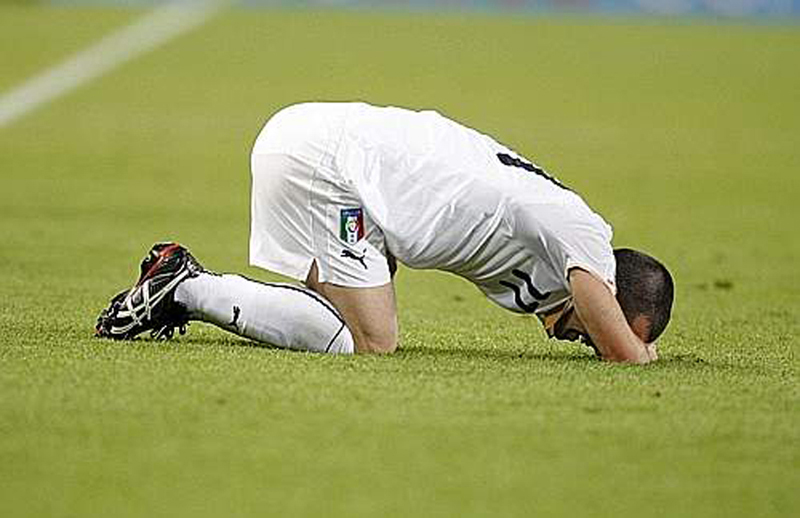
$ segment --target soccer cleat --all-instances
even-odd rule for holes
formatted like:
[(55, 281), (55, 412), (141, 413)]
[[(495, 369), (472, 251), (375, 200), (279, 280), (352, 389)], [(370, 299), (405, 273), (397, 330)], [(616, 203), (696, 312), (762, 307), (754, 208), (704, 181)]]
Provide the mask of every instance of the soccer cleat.
[(113, 297), (108, 307), (99, 315), (95, 329), (96, 336), (117, 339), (131, 339), (143, 332), (150, 331), (152, 337), (159, 339), (170, 339), (177, 327), (183, 335), (188, 321), (188, 316), (184, 307), (174, 300), (175, 288), (184, 280), (198, 275), (205, 270), (188, 250), (177, 243), (156, 243), (140, 264), (140, 277), (131, 289), (123, 291)]

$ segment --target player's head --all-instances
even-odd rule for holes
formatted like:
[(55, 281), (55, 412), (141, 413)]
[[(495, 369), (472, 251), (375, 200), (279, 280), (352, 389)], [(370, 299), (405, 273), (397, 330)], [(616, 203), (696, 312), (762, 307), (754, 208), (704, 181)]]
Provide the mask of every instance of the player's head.
[(659, 337), (666, 327), (670, 319), (674, 293), (673, 279), (665, 266), (655, 259), (643, 253), (629, 249), (615, 249), (617, 298), (628, 323), (641, 340), (647, 343), (652, 343)]

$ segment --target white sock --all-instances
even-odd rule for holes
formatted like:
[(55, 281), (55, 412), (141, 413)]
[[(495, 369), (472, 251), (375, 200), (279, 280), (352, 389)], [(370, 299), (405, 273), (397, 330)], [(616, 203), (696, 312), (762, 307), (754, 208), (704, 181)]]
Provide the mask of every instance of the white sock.
[(353, 338), (341, 317), (329, 302), (313, 291), (289, 284), (257, 282), (238, 275), (202, 273), (197, 277), (189, 278), (176, 287), (175, 300), (187, 307), (191, 319), (210, 323), (241, 336), (285, 348), (326, 353), (337, 353), (352, 354), (354, 350)]

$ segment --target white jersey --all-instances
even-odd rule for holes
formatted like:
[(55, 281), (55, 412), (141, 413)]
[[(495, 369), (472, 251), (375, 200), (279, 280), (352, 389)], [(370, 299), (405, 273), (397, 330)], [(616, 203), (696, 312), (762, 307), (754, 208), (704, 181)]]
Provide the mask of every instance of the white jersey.
[(615, 264), (611, 243), (612, 229), (601, 217), (592, 211), (580, 197), (531, 162), (486, 135), (448, 119), (434, 111), (419, 112), (390, 107), (377, 107), (362, 103), (310, 103), (291, 107), (278, 114), (293, 113), (307, 126), (313, 127), (301, 141), (271, 135), (270, 146), (313, 163), (326, 163), (355, 191), (369, 219), (382, 231), (386, 249), (402, 263), (412, 268), (448, 270), (473, 282), (494, 302), (514, 312), (543, 314), (569, 299), (568, 270), (576, 267), (589, 271), (614, 290)]

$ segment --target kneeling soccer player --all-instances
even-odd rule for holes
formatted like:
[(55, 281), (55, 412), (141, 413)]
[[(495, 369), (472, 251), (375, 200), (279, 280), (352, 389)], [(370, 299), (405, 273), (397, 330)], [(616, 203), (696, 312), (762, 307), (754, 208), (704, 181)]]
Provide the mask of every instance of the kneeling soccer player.
[(491, 300), (512, 312), (537, 314), (551, 338), (585, 341), (605, 360), (644, 363), (657, 359), (655, 342), (669, 322), (674, 286), (668, 270), (656, 260), (638, 251), (611, 248), (612, 228), (576, 194), (539, 167), (491, 138), (431, 111), (420, 112), (358, 103), (305, 103), (284, 108), (270, 119), (257, 138), (251, 155), (252, 193), (250, 263), (303, 282), (306, 287), (253, 281), (242, 276), (207, 272), (186, 249), (175, 243), (156, 244), (142, 263), (139, 280), (132, 288), (117, 295), (98, 319), (97, 335), (127, 340), (146, 330), (166, 339), (192, 319), (209, 322), (242, 336), (286, 348), (332, 353), (391, 352), (397, 348), (398, 336), (393, 277), (397, 260), (411, 268), (447, 270), (471, 281)]

